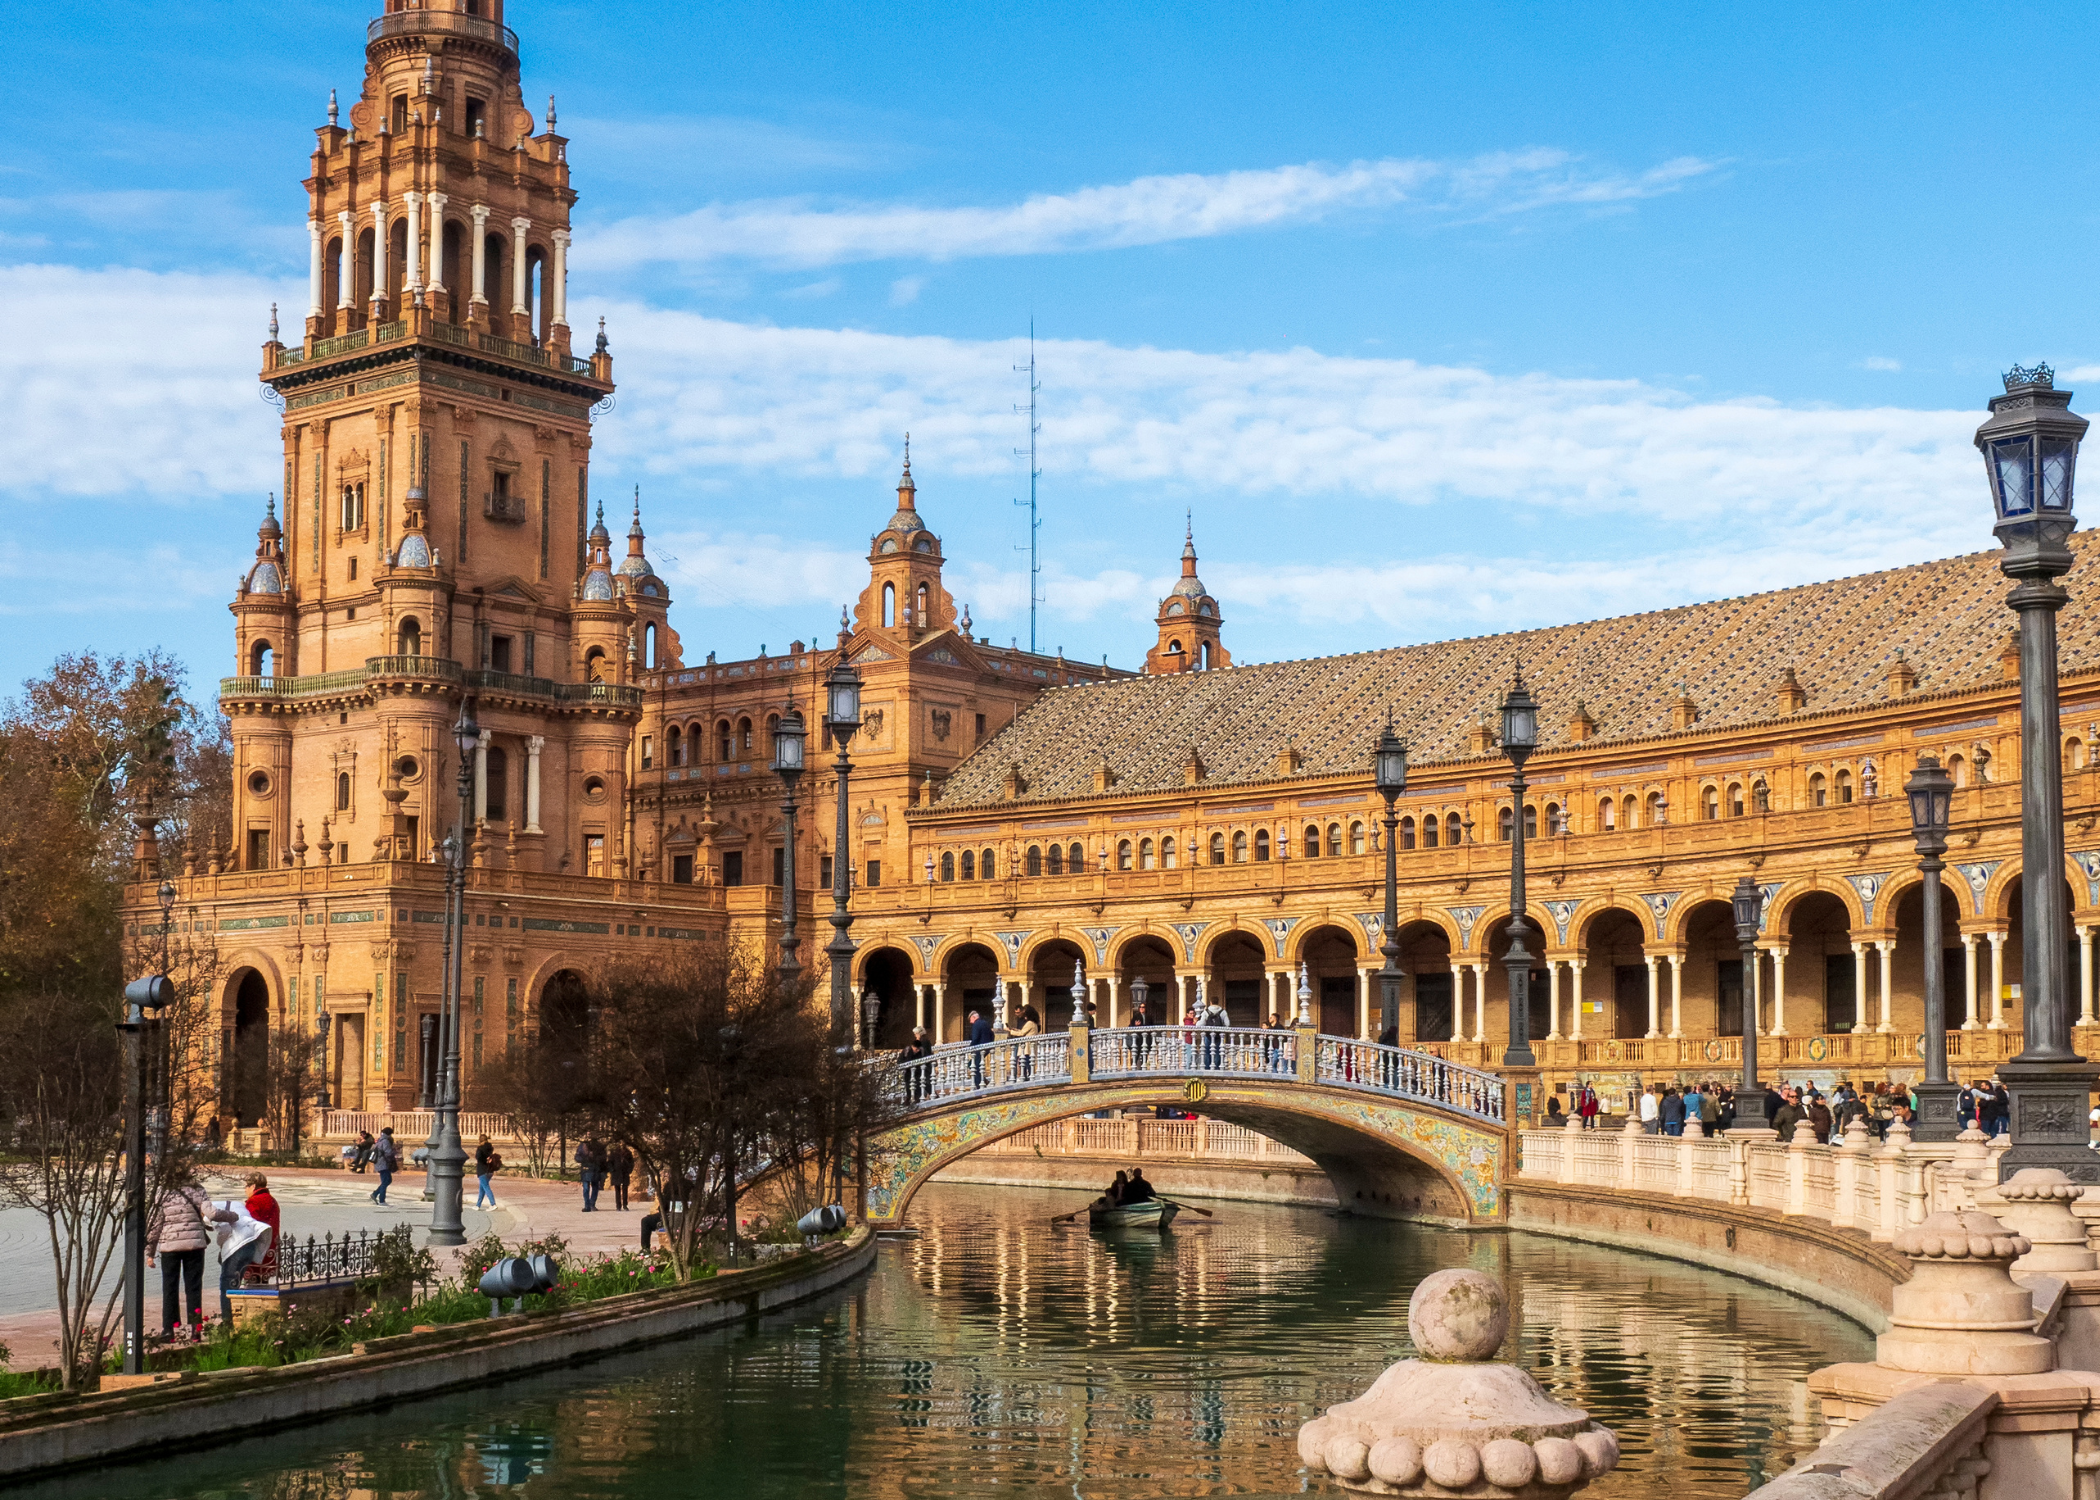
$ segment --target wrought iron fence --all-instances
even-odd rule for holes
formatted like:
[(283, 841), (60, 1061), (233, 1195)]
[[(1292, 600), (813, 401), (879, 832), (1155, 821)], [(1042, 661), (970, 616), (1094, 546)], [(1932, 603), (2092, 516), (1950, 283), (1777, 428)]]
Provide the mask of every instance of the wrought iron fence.
[(294, 1236), (278, 1244), (274, 1285), (282, 1292), (305, 1286), (378, 1279), (391, 1259), (404, 1264), (413, 1253), (411, 1229), (405, 1224), (390, 1230), (345, 1232), (340, 1238), (330, 1233), (318, 1239), (310, 1235), (302, 1242)]

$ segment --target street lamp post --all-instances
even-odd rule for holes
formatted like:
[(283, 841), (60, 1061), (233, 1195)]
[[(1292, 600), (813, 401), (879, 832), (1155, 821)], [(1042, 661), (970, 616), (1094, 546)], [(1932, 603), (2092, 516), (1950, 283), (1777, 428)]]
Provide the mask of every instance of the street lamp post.
[[(1538, 703), (1523, 683), (1520, 669), (1500, 709), (1502, 746), (1513, 767), (1512, 790), (1512, 846), (1509, 945), (1505, 960), (1508, 992), (1508, 1043), (1503, 1059), (1504, 1067), (1529, 1069), (1538, 1065), (1529, 1040), (1529, 987), (1532, 956), (1526, 941), (1529, 930), (1526, 891), (1524, 801), (1527, 784), (1523, 770), (1538, 741)], [(1522, 1107), (1516, 1113), (1529, 1114)]]
[(149, 1026), (174, 998), (173, 986), (164, 975), (154, 975), (131, 982), (124, 990), (125, 1012), (117, 1028), (125, 1034), (127, 1053), (125, 1127), (126, 1209), (123, 1272), (124, 1318), (123, 1374), (144, 1374), (144, 1265), (147, 1222), (145, 1170), (146, 1148), (146, 1040)]
[(440, 1030), (441, 1057), (436, 1116), (428, 1157), (433, 1204), (429, 1243), (436, 1245), (457, 1245), (465, 1243), (462, 1188), (465, 1157), (457, 1122), (460, 1099), (459, 1054), (467, 850), (465, 829), (473, 792), (473, 768), (481, 733), (470, 700), (464, 701), (453, 732), (460, 759), (457, 781), (458, 810), (449, 861), (444, 981)]
[(1957, 1087), (1947, 1079), (1945, 975), (1942, 947), (1941, 857), (1947, 849), (1953, 780), (1934, 755), (1922, 755), (1905, 786), (1923, 883), (1923, 916), (1925, 1016), (1925, 1077), (1916, 1087), (1919, 1109), (1913, 1132), (1919, 1141), (1954, 1140), (1958, 1132)]
[[(826, 947), (830, 971), (830, 1038), (834, 1049), (850, 1049), (852, 1038), (851, 964), (856, 947), (847, 934), (852, 922), (850, 907), (850, 852), (853, 847), (849, 823), (849, 745), (861, 722), (860, 694), (861, 679), (848, 658), (850, 637), (842, 619), (836, 659), (826, 681), (826, 725), (836, 744), (836, 819), (833, 868), (833, 910), (829, 919), (835, 934)], [(834, 1200), (843, 1203), (845, 1142), (842, 1128), (834, 1145)]]
[(1385, 961), (1380, 971), (1381, 999), (1379, 1041), (1397, 1037), (1400, 980), (1403, 976), (1399, 961), (1401, 949), (1397, 933), (1396, 797), (1405, 789), (1408, 766), (1406, 749), (1388, 721), (1374, 750), (1374, 784), (1385, 803), (1385, 901), (1381, 950)]
[(1757, 1048), (1758, 1020), (1756, 995), (1759, 958), (1755, 944), (1762, 921), (1764, 893), (1756, 881), (1747, 875), (1740, 878), (1732, 893), (1732, 908), (1742, 960), (1742, 1081), (1736, 1095), (1734, 1131), (1767, 1130), (1763, 1088), (1758, 1078)]
[(2000, 570), (2016, 583), (2006, 602), (2019, 616), (2024, 920), (2023, 1051), (1998, 1069), (2012, 1103), (2012, 1145), (2000, 1160), (2003, 1177), (2025, 1167), (2057, 1167), (2079, 1182), (2100, 1182), (2100, 1163), (2087, 1148), (2089, 1100), (2098, 1072), (2072, 1049), (2067, 962), (2068, 926), (2063, 874), (2065, 858), (2055, 616), (2069, 598), (2057, 581), (2074, 563), (2067, 539), (2074, 529), (2073, 496), (2077, 449), (2089, 423), (2069, 410), (2071, 392), (2057, 390), (2047, 364), (2011, 369), (1974, 441), (1985, 460), (1995, 511), (1994, 532), (2003, 547)]
[(800, 710), (791, 707), (780, 718), (774, 734), (774, 770), (786, 788), (782, 806), (784, 825), (782, 892), (782, 930), (778, 970), (783, 986), (791, 986), (803, 970), (797, 956), (796, 832), (797, 786), (804, 770), (805, 728)]

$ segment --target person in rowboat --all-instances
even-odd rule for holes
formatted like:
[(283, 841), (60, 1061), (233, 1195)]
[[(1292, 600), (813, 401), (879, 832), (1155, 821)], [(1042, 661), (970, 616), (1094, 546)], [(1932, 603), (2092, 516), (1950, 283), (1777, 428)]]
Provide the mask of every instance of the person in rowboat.
[(1130, 1184), (1129, 1173), (1119, 1170), (1110, 1186), (1105, 1191), (1090, 1207), (1095, 1209), (1120, 1207), (1132, 1200), (1127, 1197)]
[[(1128, 1206), (1136, 1203), (1152, 1201), (1157, 1197), (1152, 1186), (1145, 1178), (1141, 1168), (1132, 1168), (1120, 1199), (1121, 1205)], [(1119, 1179), (1124, 1175), (1119, 1173)]]

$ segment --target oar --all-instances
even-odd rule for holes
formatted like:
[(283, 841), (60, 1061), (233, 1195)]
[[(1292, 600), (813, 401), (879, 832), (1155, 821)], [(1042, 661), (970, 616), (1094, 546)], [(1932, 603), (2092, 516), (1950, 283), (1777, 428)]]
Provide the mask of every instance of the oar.
[(1066, 1214), (1055, 1217), (1049, 1221), (1052, 1226), (1073, 1220), (1081, 1214), (1087, 1212), (1086, 1207)]
[(1213, 1211), (1192, 1205), (1171, 1200), (1160, 1200), (1164, 1202), (1169, 1202), (1178, 1210), (1193, 1211), (1205, 1217), (1214, 1217)]

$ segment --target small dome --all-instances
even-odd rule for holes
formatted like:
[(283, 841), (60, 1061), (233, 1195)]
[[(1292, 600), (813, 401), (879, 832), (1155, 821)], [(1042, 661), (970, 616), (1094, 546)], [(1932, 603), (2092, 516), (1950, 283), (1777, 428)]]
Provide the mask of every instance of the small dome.
[(259, 525), (256, 559), (241, 584), (244, 593), (280, 596), (285, 593), (283, 561), (282, 531), (274, 512), (274, 494), (267, 503), (264, 521)]
[(246, 581), (247, 591), (252, 594), (280, 595), (284, 592), (280, 573), (275, 563), (265, 561), (256, 563)]
[(419, 532), (413, 532), (403, 538), (396, 557), (396, 566), (406, 568), (428, 568), (432, 566), (430, 550), (426, 538)]
[(602, 568), (593, 568), (585, 577), (582, 587), (582, 598), (588, 601), (611, 601), (614, 597), (614, 590), (611, 575)]

